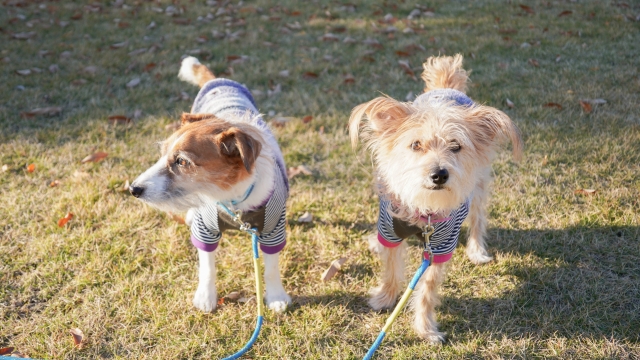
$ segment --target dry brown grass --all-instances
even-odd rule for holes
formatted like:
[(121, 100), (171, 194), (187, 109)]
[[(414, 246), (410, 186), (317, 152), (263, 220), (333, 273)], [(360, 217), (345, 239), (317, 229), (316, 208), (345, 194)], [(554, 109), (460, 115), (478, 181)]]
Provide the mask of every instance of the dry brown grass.
[[(232, 353), (248, 340), (254, 324), (255, 304), (226, 304), (213, 314), (202, 314), (189, 304), (196, 285), (196, 254), (188, 239), (188, 229), (118, 190), (156, 160), (157, 142), (170, 134), (163, 128), (191, 106), (180, 98), (183, 90), (192, 100), (197, 90), (176, 78), (180, 56), (200, 48), (199, 58), (220, 74), (233, 66), (233, 78), (265, 94), (255, 97), (262, 112), (293, 117), (284, 127), (275, 128), (289, 167), (306, 163), (315, 175), (294, 177), (289, 205), (288, 246), (283, 253), (284, 283), (295, 303), (284, 315), (268, 314), (263, 332), (249, 357), (264, 358), (358, 358), (364, 354), (389, 314), (372, 312), (366, 305), (366, 291), (375, 284), (379, 265), (360, 238), (372, 230), (377, 210), (368, 157), (350, 150), (345, 126), (352, 107), (383, 92), (399, 99), (424, 87), (399, 66), (396, 51), (405, 51), (415, 72), (428, 55), (464, 53), (466, 68), (472, 70), (469, 95), (476, 100), (505, 110), (523, 131), (526, 147), (523, 163), (514, 166), (505, 150), (496, 164), (488, 244), (496, 260), (485, 266), (474, 266), (464, 258), (464, 242), (457, 251), (443, 289), (443, 304), (437, 313), (450, 341), (441, 347), (432, 347), (415, 337), (408, 316), (401, 316), (379, 351), (379, 358), (552, 358), (595, 359), (640, 358), (640, 220), (640, 128), (639, 27), (637, 2), (529, 2), (533, 15), (516, 3), (431, 1), (434, 15), (404, 23), (414, 4), (356, 1), (353, 13), (347, 4), (321, 1), (310, 6), (291, 1), (228, 4), (213, 21), (196, 21), (221, 7), (185, 2), (174, 5), (182, 14), (172, 17), (156, 12), (153, 7), (167, 9), (169, 2), (135, 2), (123, 7), (104, 2), (99, 13), (79, 3), (6, 0), (0, 8), (1, 47), (0, 164), (8, 167), (0, 175), (0, 345), (9, 346), (36, 358), (215, 358)], [(218, 288), (221, 296), (233, 291), (253, 292), (248, 238), (240, 234), (227, 237), (220, 248)], [(349, 258), (340, 275), (325, 284), (318, 279), (329, 262), (343, 255)], [(63, 107), (60, 116), (21, 118), (19, 113), (47, 105)], [(132, 115), (137, 108), (143, 114), (130, 125), (110, 126), (106, 117), (116, 114)], [(69, 329), (80, 327), (89, 340), (83, 349), (74, 348)], [(393, 39), (379, 30), (390, 26), (379, 22), (388, 12), (398, 18)], [(358, 40), (356, 44), (318, 40), (327, 31)], [(96, 150), (110, 153), (103, 162), (80, 164), (80, 160)], [(583, 98), (608, 100), (586, 114), (578, 102)], [(244, 31), (237, 41), (212, 37), (214, 28), (218, 33)], [(314, 213), (314, 224), (300, 224), (295, 221), (305, 210)], [(57, 221), (70, 211), (76, 215), (65, 228), (58, 228)], [(36, 35), (28, 40), (12, 39), (12, 34), (34, 31)], [(44, 72), (23, 76), (14, 71), (38, 67)], [(246, 62), (230, 64), (228, 55), (247, 55)], [(379, 39), (381, 49), (361, 43), (367, 38)], [(574, 194), (580, 188), (597, 189), (594, 196)], [(125, 87), (134, 77), (142, 80), (136, 88)], [(129, 55), (133, 50), (153, 47), (155, 51)], [(266, 96), (277, 83), (283, 92)], [(60, 70), (52, 75), (47, 69), (55, 62)], [(344, 83), (346, 74), (354, 74), (354, 84)], [(305, 114), (315, 117), (306, 125), (300, 120)], [(417, 254), (409, 263), (409, 272), (417, 266)], [(305, 79), (306, 71), (318, 74), (318, 79)], [(543, 105), (552, 102), (562, 104), (561, 110)], [(125, 41), (129, 44), (112, 50), (109, 46)], [(413, 35), (402, 32), (408, 25), (415, 28)], [(32, 174), (25, 170), (31, 162), (37, 166)], [(277, 75), (289, 69), (289, 78)], [(424, 51), (406, 46), (423, 45)], [(516, 105), (508, 109), (506, 98)]]

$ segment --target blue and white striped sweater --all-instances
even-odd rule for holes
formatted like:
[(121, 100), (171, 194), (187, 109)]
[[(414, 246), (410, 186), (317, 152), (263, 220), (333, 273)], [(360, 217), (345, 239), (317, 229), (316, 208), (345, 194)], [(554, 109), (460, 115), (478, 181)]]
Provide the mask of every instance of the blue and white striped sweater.
[[(234, 81), (226, 79), (215, 79), (206, 83), (201, 89), (196, 98), (192, 107), (191, 113), (213, 114), (222, 119), (233, 122), (241, 120), (250, 122), (263, 131), (266, 141), (271, 142), (276, 168), (272, 193), (264, 205), (243, 215), (243, 220), (249, 222), (260, 230), (259, 243), (263, 252), (270, 254), (278, 253), (286, 245), (286, 201), (289, 191), (288, 179), (286, 174), (284, 161), (274, 136), (260, 115), (253, 99), (247, 88)], [(193, 222), (191, 226), (191, 240), (194, 246), (202, 250), (210, 252), (216, 249), (224, 230), (238, 228), (225, 212), (220, 210), (216, 203), (210, 203), (201, 207), (195, 212)]]

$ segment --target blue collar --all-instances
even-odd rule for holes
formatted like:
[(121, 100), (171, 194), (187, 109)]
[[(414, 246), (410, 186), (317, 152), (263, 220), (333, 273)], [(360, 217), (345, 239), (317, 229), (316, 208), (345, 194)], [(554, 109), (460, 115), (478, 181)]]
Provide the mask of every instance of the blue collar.
[(239, 204), (245, 201), (251, 194), (254, 188), (255, 184), (254, 182), (246, 191), (242, 197), (241, 199), (234, 199), (227, 203), (234, 206)]

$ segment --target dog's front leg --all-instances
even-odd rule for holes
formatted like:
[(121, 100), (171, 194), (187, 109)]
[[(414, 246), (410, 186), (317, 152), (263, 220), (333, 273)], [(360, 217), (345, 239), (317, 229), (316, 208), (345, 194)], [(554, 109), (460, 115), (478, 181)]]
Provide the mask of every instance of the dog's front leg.
[(282, 284), (279, 267), (279, 254), (269, 254), (263, 253), (264, 261), (264, 277), (266, 293), (265, 298), (268, 307), (272, 310), (278, 312), (282, 312), (286, 309), (287, 305), (291, 303), (291, 298), (286, 292)]
[(493, 259), (489, 254), (486, 248), (485, 238), (487, 223), (486, 205), (488, 196), (487, 187), (488, 181), (483, 180), (475, 188), (470, 206), (469, 217), (469, 236), (466, 248), (466, 253), (470, 261), (476, 264), (483, 264), (489, 262)]
[(435, 263), (430, 265), (427, 270), (420, 280), (411, 304), (414, 311), (414, 327), (419, 336), (432, 343), (442, 343), (445, 339), (445, 334), (438, 331), (435, 309), (440, 303), (438, 290), (443, 281), (446, 270), (446, 263)]
[(369, 246), (372, 251), (379, 254), (382, 264), (382, 276), (380, 285), (370, 291), (371, 297), (368, 304), (375, 310), (393, 307), (401, 290), (402, 282), (404, 278), (404, 257), (406, 250), (406, 245), (404, 241), (400, 243), (397, 247), (392, 248), (384, 247), (378, 240), (376, 235), (369, 236)]
[(195, 307), (205, 312), (211, 312), (216, 309), (217, 301), (216, 279), (215, 256), (215, 251), (208, 252), (198, 249), (199, 265), (199, 282), (198, 287), (194, 296), (193, 303)]

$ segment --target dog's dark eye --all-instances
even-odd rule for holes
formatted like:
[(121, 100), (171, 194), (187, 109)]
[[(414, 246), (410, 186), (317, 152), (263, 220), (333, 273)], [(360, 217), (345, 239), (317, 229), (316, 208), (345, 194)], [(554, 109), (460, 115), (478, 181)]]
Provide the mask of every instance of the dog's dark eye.
[(420, 151), (422, 149), (422, 145), (420, 141), (414, 141), (411, 145), (411, 149), (414, 151)]
[(181, 157), (178, 157), (175, 163), (178, 165), (183, 167), (188, 165), (189, 164), (188, 160), (185, 159)]
[(450, 145), (450, 150), (455, 153), (459, 152), (461, 149), (461, 145), (456, 141), (452, 141)]

